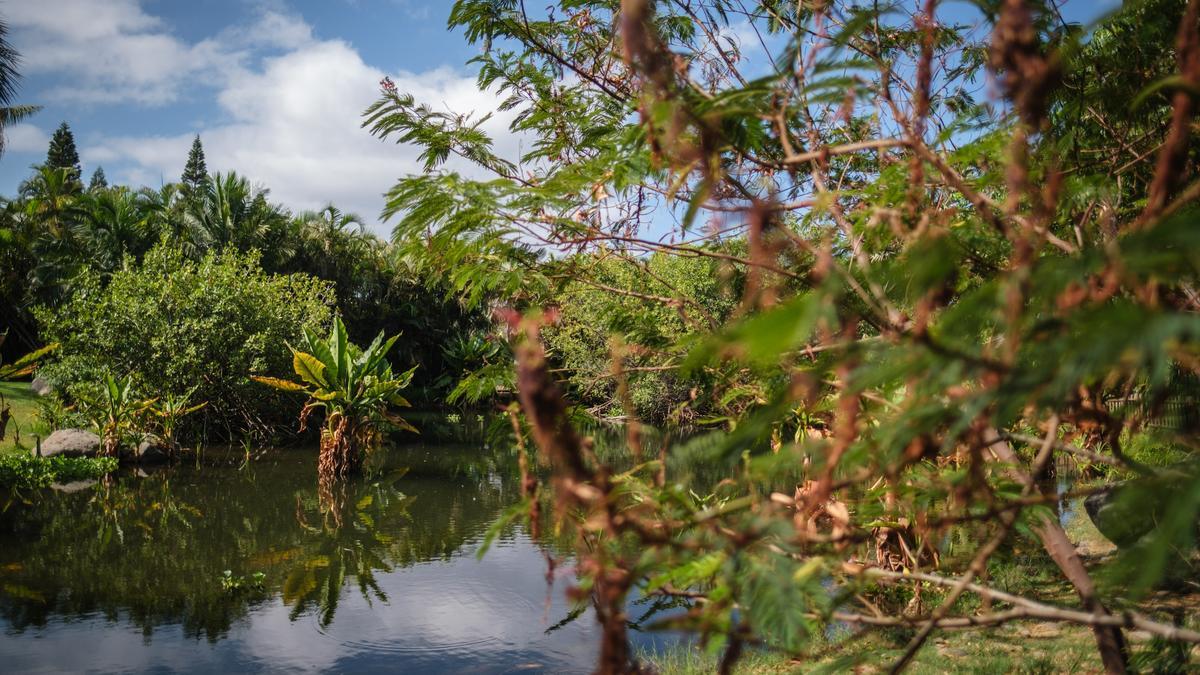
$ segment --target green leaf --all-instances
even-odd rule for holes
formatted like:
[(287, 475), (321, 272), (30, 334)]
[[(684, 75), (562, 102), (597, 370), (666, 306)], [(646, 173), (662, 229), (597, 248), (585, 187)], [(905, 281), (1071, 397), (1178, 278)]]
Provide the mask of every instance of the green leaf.
[[(278, 378), (263, 376), (250, 376), (251, 380), (267, 385), (280, 390), (292, 392), (303, 392), (307, 389), (302, 385), (291, 381)], [(202, 408), (204, 404), (198, 405), (196, 409)]]
[(325, 377), (325, 367), (323, 363), (313, 355), (304, 352), (293, 350), (293, 366), (297, 375), (307, 382), (314, 386), (321, 387), (328, 387), (329, 384)]
[(753, 315), (721, 334), (703, 342), (691, 351), (683, 365), (684, 372), (690, 372), (713, 361), (720, 355), (741, 359), (757, 365), (769, 365), (778, 363), (781, 355), (799, 348), (808, 342), (817, 320), (824, 311), (822, 304), (824, 300), (818, 293), (808, 293), (792, 299), (763, 313)]

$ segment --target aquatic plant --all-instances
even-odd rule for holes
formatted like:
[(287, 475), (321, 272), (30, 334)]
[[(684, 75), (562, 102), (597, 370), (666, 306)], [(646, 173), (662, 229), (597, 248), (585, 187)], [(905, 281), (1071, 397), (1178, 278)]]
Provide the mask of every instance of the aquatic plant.
[(232, 595), (247, 593), (261, 594), (265, 592), (265, 573), (258, 571), (248, 576), (244, 575), (233, 575), (232, 570), (225, 569), (219, 579), (223, 590)]
[(131, 375), (119, 381), (110, 374), (105, 372), (101, 386), (80, 390), (81, 411), (96, 430), (101, 439), (101, 452), (108, 457), (116, 456), (119, 447), (133, 438), (145, 426), (143, 416), (157, 400), (141, 399), (135, 394)]
[(165, 441), (173, 448), (177, 443), (176, 436), (179, 425), (183, 418), (202, 409), (207, 405), (207, 400), (193, 405), (191, 400), (197, 388), (193, 387), (181, 395), (164, 395), (152, 404), (151, 411), (157, 421), (156, 425)]
[(400, 336), (385, 339), (382, 331), (365, 350), (349, 342), (344, 323), (337, 317), (327, 339), (306, 328), (300, 348), (292, 347), (294, 372), (303, 383), (265, 376), (253, 376), (254, 380), (284, 391), (306, 393), (309, 397), (300, 415), (301, 429), (305, 426), (309, 416), (318, 409), (325, 410), (325, 419), (320, 440), (319, 472), (322, 480), (344, 477), (359, 470), (366, 452), (379, 443), (381, 431), (388, 427), (416, 431), (406, 421), (388, 410), (390, 406), (407, 407), (410, 403), (400, 394), (410, 383), (415, 368), (396, 375), (385, 355)]
[(116, 470), (118, 463), (116, 459), (111, 457), (92, 458), (82, 457), (65, 457), (59, 456), (47, 458), (21, 453), (0, 454), (0, 486), (20, 491), (46, 487), (56, 482), (62, 483), (99, 478)]

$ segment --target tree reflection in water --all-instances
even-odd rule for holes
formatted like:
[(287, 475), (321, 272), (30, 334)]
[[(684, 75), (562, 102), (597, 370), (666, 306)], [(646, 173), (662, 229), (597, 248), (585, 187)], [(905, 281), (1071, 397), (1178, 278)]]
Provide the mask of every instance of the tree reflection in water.
[[(124, 474), (105, 484), (74, 493), (48, 492), (0, 516), (0, 614), (12, 631), (43, 626), (53, 620), (98, 616), (137, 625), (149, 639), (156, 627), (179, 624), (187, 636), (215, 641), (227, 634), (232, 624), (262, 603), (281, 601), (290, 607), (292, 619), (314, 612), (323, 626), (333, 622), (343, 589), (352, 582), (367, 602), (389, 602), (375, 575), (421, 562), (472, 554), (472, 546), (498, 513), (519, 497), (514, 459), (506, 454), (481, 451), (478, 445), (416, 447), (384, 454), (369, 477), (345, 482), (331, 492), (319, 495), (310, 451), (279, 451), (241, 470), (228, 466), (177, 466), (148, 475)], [(225, 569), (235, 578), (264, 573), (263, 592), (227, 591), (221, 581)]]

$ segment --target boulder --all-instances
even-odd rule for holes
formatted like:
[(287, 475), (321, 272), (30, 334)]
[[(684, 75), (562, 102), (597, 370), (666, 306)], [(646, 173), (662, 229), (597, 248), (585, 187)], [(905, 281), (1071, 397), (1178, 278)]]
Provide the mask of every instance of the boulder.
[[(1159, 470), (1158, 474), (1114, 484), (1085, 498), (1083, 503), (1088, 516), (1101, 534), (1122, 549), (1132, 549), (1146, 544), (1146, 537), (1162, 524), (1176, 501), (1184, 496), (1197, 477), (1196, 467), (1187, 465), (1177, 465)], [(1196, 534), (1200, 537), (1200, 522), (1196, 522)]]
[[(95, 457), (100, 450), (101, 440), (99, 436), (89, 431), (77, 429), (59, 429), (40, 442), (42, 456), (49, 457), (57, 456), (72, 457)], [(37, 454), (36, 445), (32, 453)]]
[(144, 464), (162, 463), (168, 461), (174, 453), (172, 447), (168, 442), (154, 434), (147, 434), (134, 450), (130, 459), (133, 463)]
[(31, 391), (36, 395), (40, 397), (48, 396), (54, 393), (54, 389), (49, 382), (39, 376), (34, 378), (31, 383)]

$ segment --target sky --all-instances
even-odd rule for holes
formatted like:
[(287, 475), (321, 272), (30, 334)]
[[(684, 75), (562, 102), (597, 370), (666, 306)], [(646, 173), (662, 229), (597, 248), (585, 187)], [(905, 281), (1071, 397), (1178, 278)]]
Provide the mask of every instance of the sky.
[[(178, 179), (194, 135), (201, 135), (210, 171), (235, 170), (270, 190), (271, 199), (296, 210), (319, 208), (330, 201), (375, 223), (383, 204), (382, 193), (401, 176), (418, 170), (415, 150), (379, 141), (360, 128), (362, 111), (378, 97), (380, 80), (386, 75), (421, 100), (455, 111), (489, 110), (495, 97), (478, 92), (467, 62), (477, 51), (445, 27), (451, 2), (408, 0), (323, 0), (285, 2), (270, 0), (0, 0), (0, 14), (9, 22), (11, 43), (21, 52), (23, 80), (16, 102), (44, 105), (42, 112), (6, 130), (7, 148), (0, 160), (0, 194), (12, 195), (35, 163), (44, 161), (49, 136), (62, 120), (71, 124), (87, 177), (100, 165), (111, 183), (158, 186)], [(507, 120), (503, 115), (487, 125), (504, 148)]]
[[(201, 135), (210, 172), (235, 170), (270, 190), (271, 199), (294, 210), (317, 209), (330, 202), (361, 216), (377, 230), (384, 192), (402, 176), (420, 171), (416, 149), (379, 141), (360, 127), (362, 111), (377, 98), (381, 78), (388, 76), (420, 101), (459, 113), (493, 111), (497, 97), (477, 90), (468, 61), (478, 50), (445, 26), (452, 0), (0, 0), (0, 13), (9, 23), (11, 43), (22, 53), (24, 78), (16, 102), (44, 105), (37, 115), (6, 130), (7, 148), (0, 160), (0, 194), (13, 195), (34, 164), (44, 160), (50, 133), (65, 120), (75, 133), (86, 177), (102, 165), (110, 183), (156, 186), (179, 179), (194, 134)], [(498, 113), (485, 125), (503, 156), (513, 157), (521, 150), (521, 139), (506, 132), (512, 113)], [(1066, 7), (1067, 19), (1087, 21), (1120, 0), (1071, 0)], [(947, 12), (963, 12), (949, 1)]]

